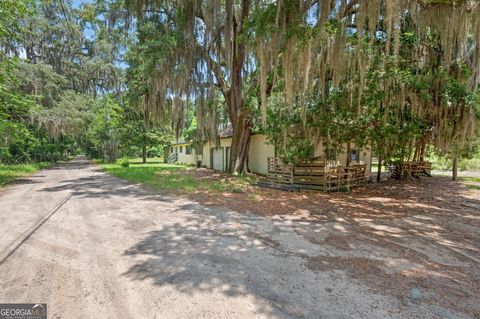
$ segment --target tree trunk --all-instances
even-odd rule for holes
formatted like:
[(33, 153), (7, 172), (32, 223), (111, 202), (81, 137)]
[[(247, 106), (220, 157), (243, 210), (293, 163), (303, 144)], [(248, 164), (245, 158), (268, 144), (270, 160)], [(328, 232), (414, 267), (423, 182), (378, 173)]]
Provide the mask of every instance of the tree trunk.
[(426, 140), (424, 139), (423, 138), (420, 150), (420, 155), (419, 159), (420, 161), (424, 161), (425, 154), (426, 150)]
[(249, 112), (245, 105), (242, 93), (243, 85), (243, 79), (242, 75), (245, 57), (245, 42), (238, 38), (243, 32), (243, 25), (247, 19), (249, 10), (249, 0), (242, 0), (242, 8), (241, 17), (239, 23), (234, 20), (233, 29), (231, 71), (231, 84), (227, 94), (227, 103), (229, 116), (232, 126), (233, 135), (232, 137), (230, 163), (229, 168), (230, 172), (234, 174), (241, 174), (247, 171), (247, 161), (252, 131), (252, 124)]
[(417, 144), (415, 148), (415, 151), (413, 156), (412, 161), (416, 161), (418, 156), (419, 150), (419, 145)]
[(455, 181), (457, 180), (458, 170), (458, 156), (456, 155), (455, 154), (452, 160), (452, 180)]
[(238, 123), (237, 129), (234, 129), (234, 133), (232, 137), (230, 165), (229, 164), (230, 169), (233, 174), (241, 174), (247, 171), (247, 162), (251, 137), (251, 127), (250, 123), (247, 122), (243, 123)]
[(380, 182), (381, 180), (381, 173), (382, 159), (380, 156), (378, 159), (377, 177), (377, 182)]
[(347, 167), (350, 166), (351, 158), (350, 152), (351, 150), (351, 143), (349, 140), (347, 143), (347, 154), (346, 165)]
[(147, 147), (145, 143), (142, 147), (142, 163), (146, 163), (147, 161)]

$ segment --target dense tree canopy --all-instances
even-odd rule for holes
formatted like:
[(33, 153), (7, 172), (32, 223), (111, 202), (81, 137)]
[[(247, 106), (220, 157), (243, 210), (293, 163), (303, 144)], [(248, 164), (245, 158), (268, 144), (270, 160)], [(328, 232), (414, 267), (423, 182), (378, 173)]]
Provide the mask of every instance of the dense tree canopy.
[[(126, 101), (125, 72), (125, 52), (130, 39), (131, 31), (121, 2), (113, 1), (88, 2), (75, 9), (70, 1), (25, 1), (2, 1), (0, 5), (1, 20), (0, 25), (0, 131), (3, 138), (0, 145), (0, 162), (8, 163), (35, 160), (55, 160), (69, 154), (81, 152), (113, 162), (119, 154), (141, 155), (142, 151), (132, 141), (142, 144), (135, 136), (125, 134), (126, 126), (133, 132), (144, 131), (143, 113), (135, 109), (134, 114)], [(154, 145), (160, 147), (168, 142), (168, 131), (161, 130), (161, 134), (156, 131), (141, 133), (147, 146)]]
[(107, 0), (87, 1), (75, 9), (69, 1), (28, 0), (6, 1), (0, 3), (0, 130), (3, 136), (0, 146), (0, 160), (4, 162), (37, 159), (40, 154), (53, 158), (69, 152), (83, 152), (112, 161), (119, 155), (145, 155), (148, 149), (182, 136), (194, 140), (200, 152), (202, 143), (209, 139), (216, 140), (219, 124), (230, 123), (234, 129), (229, 168), (236, 173), (247, 171), (249, 140), (253, 132), (265, 132), (280, 154), (289, 161), (307, 160), (318, 142), (338, 149), (351, 144), (370, 147), (385, 160), (422, 159), (429, 148), (454, 158), (474, 147), (478, 135), (480, 64), (480, 2), (473, 0), (279, 0), (215, 0), (135, 1)]
[(284, 155), (304, 158), (312, 155), (309, 151), (318, 138), (335, 147), (352, 142), (360, 145), (371, 144), (377, 153), (387, 158), (404, 159), (423, 155), (427, 144), (433, 145), (438, 151), (455, 153), (467, 146), (475, 137), (479, 103), (478, 90), (480, 63), (480, 6), (478, 1), (392, 1), (340, 0), (238, 1), (199, 0), (195, 1), (164, 1), (130, 2), (129, 10), (136, 16), (139, 25), (137, 49), (140, 65), (144, 66), (141, 76), (142, 90), (138, 91), (143, 109), (164, 119), (170, 117), (180, 131), (185, 107), (190, 99), (195, 101), (200, 139), (207, 139), (214, 135), (221, 116), (215, 102), (220, 99), (223, 103), (234, 132), (230, 168), (237, 173), (245, 170), (250, 135), (254, 129), (267, 131), (272, 141)]

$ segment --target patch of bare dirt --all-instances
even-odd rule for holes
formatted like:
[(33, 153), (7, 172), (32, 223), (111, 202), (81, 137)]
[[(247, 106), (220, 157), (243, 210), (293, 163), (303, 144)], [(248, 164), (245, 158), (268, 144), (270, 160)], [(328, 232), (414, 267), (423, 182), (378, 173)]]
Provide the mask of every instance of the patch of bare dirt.
[[(386, 181), (380, 184), (370, 184), (365, 187), (355, 189), (348, 193), (327, 193), (303, 190), (295, 193), (250, 186), (243, 193), (225, 192), (220, 195), (198, 192), (193, 195), (194, 199), (207, 206), (221, 206), (239, 212), (247, 212), (277, 218), (285, 218), (314, 225), (324, 225), (335, 222), (345, 229), (316, 240), (308, 239), (316, 244), (324, 245), (340, 252), (342, 256), (321, 256), (308, 259), (305, 265), (313, 271), (343, 270), (356, 280), (360, 281), (376, 292), (397, 296), (404, 301), (414, 299), (415, 291), (420, 291), (422, 302), (460, 311), (474, 317), (480, 315), (478, 300), (480, 293), (480, 190), (467, 188), (463, 183), (450, 181), (447, 177), (420, 178), (415, 181)], [(381, 260), (369, 251), (362, 250), (365, 245), (388, 251), (394, 261)], [(224, 174), (203, 170), (195, 173), (199, 178), (215, 180), (228, 178)]]
[[(384, 267), (380, 264), (368, 258), (356, 257), (333, 257), (322, 256), (309, 259), (307, 266), (310, 270), (317, 271), (344, 270), (353, 278), (370, 287), (378, 293), (395, 296), (403, 301), (418, 302), (419, 301), (430, 304), (439, 304), (445, 308), (461, 311), (470, 310), (472, 315), (477, 314), (478, 310), (475, 301), (476, 296), (471, 294), (471, 290), (479, 288), (471, 285), (465, 285), (459, 281), (459, 276), (458, 269), (440, 269), (435, 265), (431, 264), (424, 268), (417, 269), (413, 271), (399, 271), (392, 273), (386, 272)], [(448, 276), (441, 278), (438, 274), (442, 271)], [(418, 296), (415, 296), (415, 291), (418, 291)]]

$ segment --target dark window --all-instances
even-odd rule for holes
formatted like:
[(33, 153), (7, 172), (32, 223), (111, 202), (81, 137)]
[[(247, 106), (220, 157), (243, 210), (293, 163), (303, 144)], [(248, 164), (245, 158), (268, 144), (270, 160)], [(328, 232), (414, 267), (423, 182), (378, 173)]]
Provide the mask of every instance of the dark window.
[(327, 156), (327, 160), (332, 161), (336, 160), (336, 150), (334, 148), (330, 148), (329, 150), (328, 148)]
[(174, 149), (172, 146), (170, 149), (171, 154), (172, 152), (173, 154)]
[(186, 145), (185, 147), (185, 151), (187, 155), (190, 155), (192, 153), (192, 149), (191, 145)]
[(350, 161), (357, 161), (358, 163), (359, 159), (359, 151), (355, 149), (352, 149), (350, 152)]

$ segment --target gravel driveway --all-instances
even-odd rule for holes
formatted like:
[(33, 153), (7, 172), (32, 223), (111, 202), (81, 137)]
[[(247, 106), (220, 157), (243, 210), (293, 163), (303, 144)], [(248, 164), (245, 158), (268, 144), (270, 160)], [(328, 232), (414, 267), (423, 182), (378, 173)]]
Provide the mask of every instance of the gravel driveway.
[[(420, 292), (414, 290), (410, 295), (402, 297), (376, 291), (360, 280), (354, 279), (345, 268), (332, 269), (323, 264), (322, 260), (340, 257), (347, 252), (323, 242), (328, 236), (341, 234), (350, 231), (341, 220), (318, 224), (298, 220), (293, 217), (263, 217), (251, 214), (241, 214), (219, 208), (208, 208), (183, 197), (166, 196), (137, 185), (132, 185), (104, 173), (85, 159), (80, 158), (24, 179), (0, 195), (0, 302), (47, 302), (50, 318), (411, 318), (468, 317), (460, 312), (423, 303)], [(394, 269), (405, 266), (406, 261), (387, 250), (365, 242), (347, 254), (369, 255)], [(449, 263), (458, 267), (478, 265), (452, 256)]]

